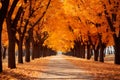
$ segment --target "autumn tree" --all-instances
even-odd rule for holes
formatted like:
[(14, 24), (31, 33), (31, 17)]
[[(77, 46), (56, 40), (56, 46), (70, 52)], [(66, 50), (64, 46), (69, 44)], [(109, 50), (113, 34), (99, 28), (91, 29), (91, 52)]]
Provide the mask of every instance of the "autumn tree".
[[(105, 17), (104, 12), (103, 3), (100, 2), (100, 0), (93, 1), (87, 0), (71, 1), (65, 0), (64, 3), (64, 9), (66, 14), (73, 17), (77, 17), (70, 20), (72, 21), (70, 23), (74, 25), (72, 25), (73, 31), (77, 31), (78, 32), (77, 36), (82, 35), (82, 36), (78, 38), (80, 39), (82, 37), (82, 38), (81, 42), (83, 40), (85, 45), (86, 43), (87, 45), (88, 50), (87, 52), (87, 56), (88, 54), (87, 58), (90, 59), (90, 48), (91, 44), (93, 49), (94, 49), (94, 57), (95, 61), (98, 61), (99, 49), (100, 51), (100, 61), (104, 62), (103, 58), (104, 59), (103, 55), (103, 50), (104, 50), (106, 46), (110, 45), (110, 40), (106, 39), (108, 36), (111, 38), (111, 42), (112, 40), (112, 39), (108, 34), (112, 35), (111, 34), (109, 29), (108, 31), (108, 26), (107, 21)], [(74, 22), (75, 18), (77, 21), (78, 22)], [(79, 45), (77, 44), (78, 46), (76, 47), (80, 46), (81, 45), (79, 42)], [(77, 25), (77, 27), (75, 28), (74, 26)], [(79, 50), (83, 48), (81, 46), (81, 48)], [(77, 28), (78, 27), (80, 26), (80, 28)], [(73, 33), (76, 34), (76, 32)], [(69, 10), (68, 8), (69, 6)], [(112, 43), (111, 45), (113, 45)]]
[(120, 13), (119, 8), (120, 10), (120, 4), (119, 6), (120, 2), (119, 0), (109, 0), (107, 1), (102, 1), (103, 3), (104, 9), (104, 13), (108, 23), (109, 27), (113, 34), (112, 34), (114, 39), (115, 47), (114, 45), (115, 49), (115, 64), (120, 64), (120, 48), (119, 50), (120, 46)]
[[(9, 41), (8, 54), (8, 67), (12, 69), (12, 68), (16, 68), (15, 55), (15, 48), (16, 36), (15, 38), (16, 34), (16, 29), (18, 21), (19, 20), (21, 15), (23, 11), (23, 8), (21, 2), (20, 4), (18, 0), (15, 0), (10, 2), (11, 6), (9, 6), (10, 8), (7, 15), (7, 20), (6, 18), (7, 25), (8, 37)], [(17, 8), (19, 9), (16, 9)]]
[(2, 41), (1, 42), (2, 38), (1, 40), (2, 34), (2, 29), (4, 20), (6, 17), (7, 9), (8, 11), (9, 0), (0, 0), (0, 72), (2, 72), (2, 53), (1, 48), (2, 50), (2, 45), (1, 43)]
[[(32, 46), (34, 45), (34, 35), (33, 35), (34, 28), (39, 24), (39, 22), (41, 22), (43, 18), (47, 12), (47, 10), (48, 10), (51, 2), (51, 0), (48, 0), (48, 1), (43, 1), (41, 0), (41, 1), (38, 0), (40, 2), (40, 4), (36, 3), (31, 5), (33, 5), (33, 7), (31, 6), (32, 8), (31, 8), (33, 11), (31, 12), (31, 17), (32, 17), (31, 21), (29, 21), (29, 24), (30, 24), (30, 28), (27, 30), (28, 33), (27, 33), (27, 36), (25, 37), (26, 41), (25, 42), (27, 42), (27, 43), (24, 44), (26, 45), (26, 50), (27, 52), (31, 52), (29, 51), (30, 49), (27, 48), (30, 48), (30, 42), (32, 42)], [(28, 58), (29, 57), (29, 55), (26, 55), (26, 60), (30, 58)], [(34, 53), (32, 53), (32, 56), (33, 58), (32, 59), (34, 59)], [(36, 6), (34, 7), (35, 4), (38, 5), (38, 8)], [(35, 14), (33, 14), (35, 10), (36, 11)], [(37, 14), (41, 13), (40, 15)], [(44, 5), (42, 5), (43, 3)], [(35, 17), (34, 15), (36, 15)], [(39, 5), (41, 5), (39, 6)], [(32, 15), (33, 15), (33, 16)], [(34, 19), (34, 20), (33, 19)], [(27, 42), (28, 41), (28, 42)], [(33, 48), (33, 47), (32, 47)], [(26, 53), (27, 54), (27, 53)]]

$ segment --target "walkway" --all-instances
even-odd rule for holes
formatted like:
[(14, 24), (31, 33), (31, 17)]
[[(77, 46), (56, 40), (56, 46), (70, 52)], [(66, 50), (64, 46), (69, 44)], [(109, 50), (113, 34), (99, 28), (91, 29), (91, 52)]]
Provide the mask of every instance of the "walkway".
[(53, 56), (50, 61), (46, 68), (45, 69), (40, 72), (42, 72), (42, 76), (40, 76), (40, 80), (92, 80), (92, 76), (86, 73), (86, 71), (80, 69), (76, 66), (72, 64), (68, 61), (64, 59), (62, 55), (56, 55), (58, 56)]

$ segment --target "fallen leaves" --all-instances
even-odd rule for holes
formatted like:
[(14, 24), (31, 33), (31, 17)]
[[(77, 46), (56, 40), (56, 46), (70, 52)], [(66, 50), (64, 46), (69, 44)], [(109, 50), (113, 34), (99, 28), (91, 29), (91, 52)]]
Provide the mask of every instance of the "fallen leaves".
[(88, 71), (88, 73), (93, 75), (93, 77), (97, 80), (102, 80), (100, 79), (105, 80), (115, 80), (113, 79), (118, 80), (120, 79), (120, 66), (118, 65), (116, 65), (112, 63), (105, 63), (97, 62), (90, 60), (82, 59), (74, 57), (66, 57), (66, 59), (72, 63), (80, 68), (84, 69), (84, 71), (85, 69), (87, 73)]
[(7, 68), (7, 64), (6, 61), (8, 60), (3, 61), (6, 63), (3, 64), (4, 68), (3, 72), (0, 74), (0, 80), (28, 80), (39, 79), (41, 75), (41, 69), (45, 68), (50, 58), (49, 56), (49, 58), (47, 57), (45, 58), (41, 58), (33, 60), (29, 63), (26, 63), (26, 62), (23, 64), (17, 64), (17, 68), (15, 69), (11, 69)]

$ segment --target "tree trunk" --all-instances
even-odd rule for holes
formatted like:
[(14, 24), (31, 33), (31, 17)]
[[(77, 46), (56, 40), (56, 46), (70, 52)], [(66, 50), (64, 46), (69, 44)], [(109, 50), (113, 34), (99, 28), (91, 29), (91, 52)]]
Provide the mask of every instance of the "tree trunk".
[(115, 41), (115, 64), (119, 64), (120, 66), (120, 37), (117, 38), (116, 36)]
[(34, 43), (32, 43), (32, 59), (33, 61), (35, 57), (35, 53), (34, 55), (35, 51)]
[(9, 41), (8, 54), (8, 67), (12, 69), (12, 68), (16, 68), (15, 55), (15, 31), (14, 33), (9, 31), (12, 31), (8, 29), (8, 33), (9, 37), (8, 35)]
[(42, 50), (42, 56), (45, 57), (45, 47), (43, 45)]
[(100, 49), (100, 62), (104, 62), (104, 50), (106, 46), (103, 42)]
[[(1, 47), (2, 49), (1, 41), (2, 31), (0, 31), (0, 72), (2, 72), (2, 52)], [(0, 27), (1, 29), (1, 25)]]
[[(120, 66), (120, 32), (119, 30), (119, 34), (118, 38), (116, 34), (112, 34), (114, 35), (113, 36), (115, 44), (115, 59), (114, 63), (117, 64), (119, 64)], [(113, 33), (115, 33), (115, 25), (114, 27), (111, 17), (110, 19), (110, 14), (108, 17), (108, 12), (106, 8), (106, 4), (105, 7), (103, 8), (105, 8), (104, 12), (106, 16), (107, 21), (109, 25), (110, 29)], [(115, 16), (116, 18), (117, 14), (115, 14)], [(119, 26), (120, 28), (120, 25)]]
[(33, 51), (34, 58), (39, 58), (39, 46), (37, 42), (34, 42)]
[(83, 54), (82, 51), (82, 46), (80, 42), (79, 45), (79, 49), (78, 50), (79, 58), (82, 58)]
[(26, 38), (25, 46), (26, 50), (25, 60), (26, 62), (30, 62), (30, 39), (28, 38)]
[(38, 57), (36, 58), (40, 58), (40, 45), (38, 43)]
[(87, 44), (87, 59), (89, 60), (91, 57), (91, 53), (90, 46), (91, 45)]
[(39, 57), (42, 57), (42, 45), (40, 45), (39, 49), (40, 47), (39, 53)]
[(14, 0), (9, 11), (6, 19), (7, 23), (8, 38), (9, 40), (8, 54), (8, 67), (12, 69), (12, 68), (16, 68), (15, 57), (15, 49), (16, 35), (16, 29), (18, 21), (19, 20), (23, 10), (24, 9), (20, 6), (14, 19), (15, 20), (11, 20), (12, 15), (18, 2), (18, 0)]
[(82, 58), (85, 58), (85, 44), (83, 43), (81, 51), (82, 55)]
[(41, 51), (40, 52), (42, 58), (43, 56), (43, 46), (41, 46)]
[(45, 55), (46, 53), (45, 57), (48, 56), (48, 50), (46, 45), (45, 48)]
[(43, 57), (46, 57), (46, 47), (43, 47)]
[(74, 46), (75, 50), (75, 56), (81, 58), (81, 45), (80, 41), (75, 41), (75, 48)]
[(98, 61), (99, 50), (94, 50), (94, 61)]
[(103, 62), (104, 62), (104, 54), (102, 49), (100, 49), (100, 60), (98, 61)]
[(32, 46), (32, 58), (34, 61), (34, 58), (39, 58), (39, 44), (37, 42), (33, 41)]
[(76, 43), (74, 46), (74, 56), (76, 56)]
[(38, 42), (36, 45), (36, 58), (39, 58), (40, 56), (39, 49), (40, 51), (39, 44)]
[(99, 53), (99, 48), (98, 45), (96, 49), (94, 45), (94, 61), (98, 61)]
[(2, 72), (2, 53), (1, 48), (2, 48), (1, 44), (2, 40), (1, 42), (2, 32), (2, 27), (4, 20), (6, 16), (7, 10), (8, 10), (9, 0), (1, 0), (2, 8), (1, 6), (0, 13), (0, 72)]
[(23, 63), (23, 53), (22, 42), (23, 44), (21, 37), (18, 38), (20, 38), (17, 44), (18, 44), (18, 63)]
[[(115, 44), (115, 59), (114, 63), (117, 64), (119, 64), (120, 66), (120, 33), (118, 38), (116, 34), (113, 34), (113, 36)], [(108, 16), (106, 18), (110, 27), (111, 31), (114, 32), (115, 32), (115, 29), (112, 22), (111, 18)], [(106, 12), (107, 12), (107, 11), (106, 10)]]
[(6, 46), (2, 47), (4, 48), (3, 55), (3, 59), (7, 58), (6, 57), (6, 51), (7, 47)]
[(104, 49), (106, 45), (102, 42), (102, 36), (99, 32), (98, 35), (99, 41), (100, 51), (100, 55), (99, 59), (100, 57), (100, 62), (104, 62)]

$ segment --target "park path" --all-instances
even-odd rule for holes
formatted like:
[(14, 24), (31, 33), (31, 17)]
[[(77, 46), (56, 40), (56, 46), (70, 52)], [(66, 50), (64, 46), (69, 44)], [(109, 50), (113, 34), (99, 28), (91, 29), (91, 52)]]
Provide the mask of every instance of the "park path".
[(42, 74), (40, 77), (40, 80), (93, 80), (92, 77), (92, 75), (85, 73), (87, 72), (70, 63), (69, 61), (65, 60), (66, 59), (62, 56), (64, 55), (56, 55), (58, 56), (53, 56), (45, 69), (41, 70)]

